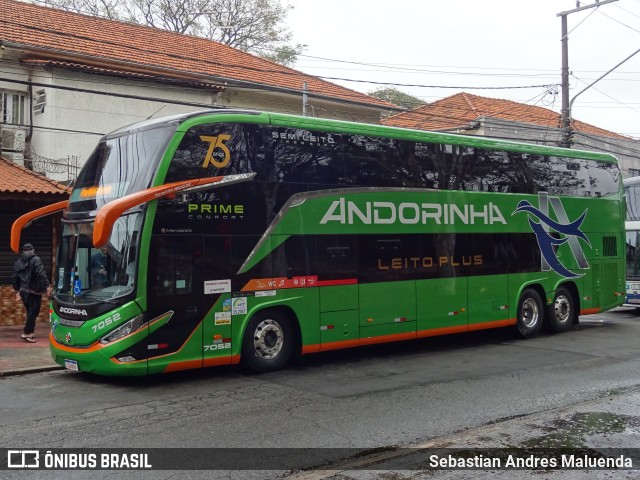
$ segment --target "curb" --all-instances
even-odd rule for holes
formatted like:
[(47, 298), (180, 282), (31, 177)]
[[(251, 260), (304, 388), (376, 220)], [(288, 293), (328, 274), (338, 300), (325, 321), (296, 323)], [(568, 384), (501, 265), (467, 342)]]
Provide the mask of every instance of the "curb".
[(19, 368), (14, 369), (0, 372), (0, 377), (20, 375), (31, 373), (37, 373), (58, 370), (64, 370), (64, 367), (57, 365), (52, 366), (50, 365), (45, 365), (43, 366), (39, 366)]

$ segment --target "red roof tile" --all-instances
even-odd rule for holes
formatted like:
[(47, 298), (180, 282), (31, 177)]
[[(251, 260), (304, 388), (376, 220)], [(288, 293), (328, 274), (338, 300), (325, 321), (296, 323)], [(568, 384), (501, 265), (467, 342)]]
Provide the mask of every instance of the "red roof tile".
[[(301, 92), (306, 81), (309, 93), (344, 100), (385, 107), (396, 107), (381, 100), (300, 72), (208, 39), (180, 34), (174, 32), (74, 13), (12, 0), (0, 0), (0, 41), (38, 49), (40, 55), (53, 59), (78, 61), (79, 57), (83, 57), (87, 63), (95, 62), (99, 66), (101, 60), (120, 61), (123, 68), (126, 63), (133, 71), (143, 66), (166, 70), (168, 74), (196, 74), (214, 77), (220, 81), (236, 81), (294, 90)], [(67, 53), (70, 58), (63, 58)]]
[[(387, 119), (386, 124), (395, 126), (425, 130), (439, 130), (466, 127), (480, 117), (491, 117), (516, 122), (533, 124), (553, 128), (560, 128), (560, 114), (542, 107), (524, 104), (508, 100), (490, 98), (478, 96), (466, 93), (460, 93), (417, 108), (412, 111), (391, 116)], [(628, 137), (599, 128), (573, 119), (572, 129), (579, 132), (614, 138), (629, 140)]]
[(5, 159), (0, 156), (0, 193), (21, 193), (44, 194), (70, 194), (70, 188), (46, 177), (18, 165)]

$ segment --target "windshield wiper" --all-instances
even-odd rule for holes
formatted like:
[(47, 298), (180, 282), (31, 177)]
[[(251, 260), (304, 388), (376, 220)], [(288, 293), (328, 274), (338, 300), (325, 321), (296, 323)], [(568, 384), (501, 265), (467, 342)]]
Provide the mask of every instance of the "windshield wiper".
[(102, 297), (98, 295), (86, 294), (84, 294), (79, 296), (74, 297), (74, 299), (92, 299), (101, 301), (107, 303), (114, 304), (119, 303), (115, 301), (107, 298)]

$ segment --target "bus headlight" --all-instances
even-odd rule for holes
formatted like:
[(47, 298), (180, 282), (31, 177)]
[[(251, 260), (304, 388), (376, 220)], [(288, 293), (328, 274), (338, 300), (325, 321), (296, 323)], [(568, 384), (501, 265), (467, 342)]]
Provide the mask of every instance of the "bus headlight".
[(100, 344), (107, 344), (113, 342), (130, 334), (138, 330), (144, 323), (144, 316), (145, 315), (141, 314), (125, 323), (100, 339)]

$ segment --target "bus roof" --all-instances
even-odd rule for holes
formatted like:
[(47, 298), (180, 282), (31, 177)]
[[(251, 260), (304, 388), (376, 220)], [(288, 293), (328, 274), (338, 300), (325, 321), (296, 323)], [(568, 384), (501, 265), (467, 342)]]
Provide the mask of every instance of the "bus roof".
[(321, 118), (248, 110), (219, 108), (145, 120), (119, 129), (109, 133), (107, 137), (118, 136), (129, 132), (174, 122), (180, 124), (179, 131), (185, 131), (195, 125), (210, 122), (232, 122), (262, 124), (270, 124), (275, 126), (323, 131), (327, 132), (377, 136), (427, 143), (445, 143), (462, 146), (512, 151), (540, 155), (555, 155), (573, 158), (590, 159), (617, 163), (617, 158), (613, 155), (606, 153), (572, 149), (483, 137), (402, 128), (383, 125), (352, 122)]
[(135, 131), (141, 130), (171, 123), (181, 123), (191, 118), (198, 118), (204, 116), (214, 115), (219, 113), (230, 114), (255, 115), (261, 112), (247, 110), (225, 109), (224, 108), (216, 109), (210, 109), (166, 116), (152, 118), (126, 125), (108, 133), (105, 137), (110, 138), (118, 136)]

